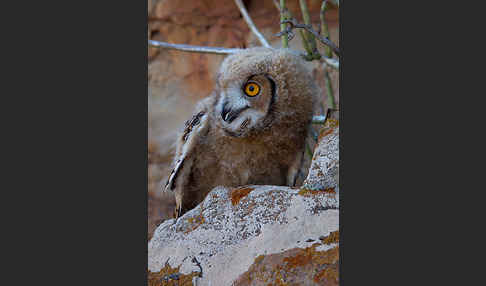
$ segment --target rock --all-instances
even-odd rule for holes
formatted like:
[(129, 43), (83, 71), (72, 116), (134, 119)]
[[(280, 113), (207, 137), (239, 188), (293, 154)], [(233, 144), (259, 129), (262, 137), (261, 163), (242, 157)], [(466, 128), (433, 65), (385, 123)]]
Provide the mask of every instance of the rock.
[[(339, 121), (334, 118), (330, 118), (326, 120), (325, 124), (321, 130), (319, 135), (320, 139), (318, 144), (315, 148), (312, 162), (309, 169), (308, 175), (301, 188), (308, 190), (316, 190), (337, 189), (339, 185)], [(335, 117), (337, 113), (333, 113), (331, 117)]]
[(148, 247), (148, 273), (149, 285), (172, 285), (177, 277), (179, 285), (250, 285), (266, 285), (273, 283), (300, 285), (339, 285), (339, 190), (337, 178), (339, 150), (338, 121), (334, 120), (324, 126), (311, 164), (317, 166), (309, 174), (302, 189), (279, 186), (244, 186), (236, 188), (217, 187), (210, 192), (202, 203), (177, 220), (171, 219), (164, 222), (156, 229)]

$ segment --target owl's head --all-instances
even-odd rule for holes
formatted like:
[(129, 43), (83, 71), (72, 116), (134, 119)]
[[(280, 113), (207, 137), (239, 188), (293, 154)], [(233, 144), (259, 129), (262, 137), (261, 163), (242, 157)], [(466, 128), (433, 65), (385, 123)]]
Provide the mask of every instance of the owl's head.
[(304, 121), (312, 116), (312, 96), (314, 85), (311, 74), (305, 67), (302, 59), (288, 50), (258, 47), (245, 50), (236, 54), (229, 56), (224, 60), (218, 73), (215, 92), (216, 96), (214, 115), (227, 136), (243, 137), (254, 131), (260, 130), (279, 120), (286, 118), (291, 121), (296, 116), (302, 116)]

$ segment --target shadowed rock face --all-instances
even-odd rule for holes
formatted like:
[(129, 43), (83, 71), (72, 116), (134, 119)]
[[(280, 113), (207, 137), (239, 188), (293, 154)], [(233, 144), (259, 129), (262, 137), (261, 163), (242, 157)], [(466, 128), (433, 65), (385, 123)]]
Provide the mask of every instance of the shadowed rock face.
[[(160, 185), (164, 184), (171, 169), (170, 165), (175, 149), (174, 143), (177, 132), (181, 130), (185, 121), (191, 117), (196, 102), (209, 95), (214, 86), (216, 72), (225, 56), (166, 50), (148, 47), (148, 83), (149, 87), (148, 98), (148, 133), (149, 150), (148, 179), (150, 204), (148, 217), (149, 223), (148, 231), (150, 238), (156, 226), (172, 215), (175, 203), (173, 196), (162, 194)], [(150, 39), (176, 43), (233, 48), (246, 48), (260, 45), (255, 36), (251, 33), (233, 0), (148, 0), (148, 34)], [(244, 2), (251, 17), (272, 46), (278, 47), (282, 44), (279, 38), (272, 35), (280, 31), (278, 12), (271, 0), (253, 0)], [(323, 72), (318, 61), (308, 63), (321, 90), (318, 96), (318, 101), (327, 98)], [(337, 9), (331, 9), (327, 14), (331, 38), (334, 42), (339, 43)], [(321, 1), (308, 1), (312, 22), (318, 24)], [(288, 9), (302, 22), (298, 1), (288, 1)], [(291, 48), (304, 51), (298, 35), (289, 43)], [(338, 72), (331, 72), (335, 94), (339, 94)], [(319, 102), (316, 106), (316, 114), (322, 113)], [(323, 52), (323, 46), (319, 44), (319, 49)]]
[(312, 164), (315, 168), (307, 177), (302, 188), (293, 188), (278, 186), (244, 186), (236, 188), (217, 187), (211, 191), (203, 202), (177, 220), (171, 219), (164, 222), (156, 229), (148, 247), (148, 268), (150, 285), (170, 285), (175, 282), (174, 278), (185, 279), (184, 285), (267, 285), (339, 285), (339, 188), (337, 179), (339, 151), (339, 122), (335, 120), (327, 123), (322, 129), (319, 143), (315, 149)]

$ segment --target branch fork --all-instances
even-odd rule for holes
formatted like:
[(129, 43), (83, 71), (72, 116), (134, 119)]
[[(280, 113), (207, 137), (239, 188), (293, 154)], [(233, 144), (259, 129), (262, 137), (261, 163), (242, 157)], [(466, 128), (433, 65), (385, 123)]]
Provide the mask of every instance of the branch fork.
[(339, 57), (340, 55), (340, 51), (338, 47), (332, 42), (328, 39), (323, 37), (317, 32), (313, 29), (311, 25), (301, 24), (299, 24), (295, 18), (291, 18), (293, 19), (287, 19), (280, 22), (282, 24), (288, 24), (285, 30), (280, 32), (280, 33), (275, 34), (275, 36), (281, 36), (285, 34), (289, 35), (291, 33), (293, 29), (297, 28), (304, 29), (309, 32), (313, 34), (320, 42), (327, 46), (331, 48), (335, 54)]

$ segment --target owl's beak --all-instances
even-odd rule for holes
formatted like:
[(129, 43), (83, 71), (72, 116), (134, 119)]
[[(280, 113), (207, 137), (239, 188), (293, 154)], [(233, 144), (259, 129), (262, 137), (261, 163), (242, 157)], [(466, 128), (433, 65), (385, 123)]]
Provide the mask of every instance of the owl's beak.
[(225, 102), (222, 109), (221, 116), (224, 121), (230, 123), (243, 111), (248, 108), (249, 108), (249, 106), (245, 106), (242, 108), (234, 110), (230, 107), (229, 107), (227, 102)]
[(228, 120), (230, 115), (231, 109), (228, 105), (228, 102), (224, 102), (223, 105), (222, 109), (221, 116), (224, 121), (227, 121)]

